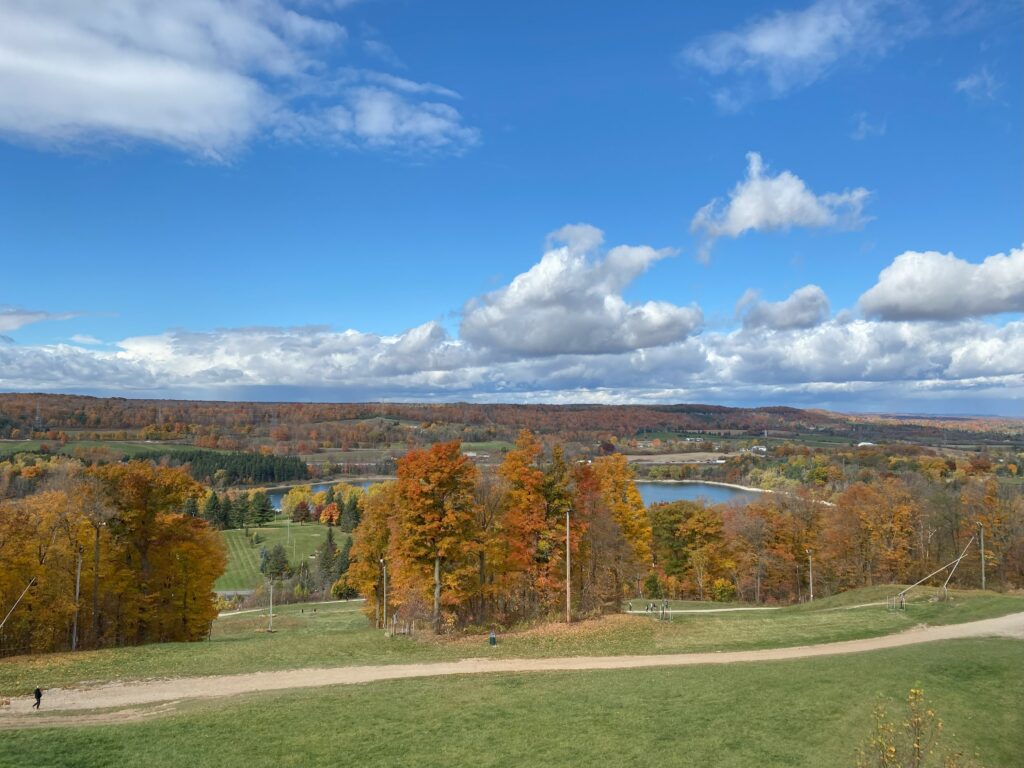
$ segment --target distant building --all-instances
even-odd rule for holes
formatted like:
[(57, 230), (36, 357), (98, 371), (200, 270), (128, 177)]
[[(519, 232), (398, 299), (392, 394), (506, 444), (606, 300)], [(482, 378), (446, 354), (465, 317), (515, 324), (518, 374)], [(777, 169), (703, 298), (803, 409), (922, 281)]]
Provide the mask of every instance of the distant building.
[(750, 448), (750, 453), (757, 453), (763, 455), (767, 453), (767, 446), (755, 445)]
[(864, 441), (857, 444), (857, 447), (873, 447), (877, 444), (871, 442)]

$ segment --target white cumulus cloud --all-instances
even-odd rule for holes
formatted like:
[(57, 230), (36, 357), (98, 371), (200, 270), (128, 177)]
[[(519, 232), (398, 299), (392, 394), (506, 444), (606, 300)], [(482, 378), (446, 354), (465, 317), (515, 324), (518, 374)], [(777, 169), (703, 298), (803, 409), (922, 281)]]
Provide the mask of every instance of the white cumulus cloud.
[[(749, 291), (737, 305), (742, 322), (730, 330), (703, 330), (700, 309), (656, 302), (626, 302), (623, 291), (670, 252), (643, 246), (604, 248), (602, 231), (581, 223), (554, 232), (540, 261), (502, 288), (466, 303), (459, 338), (433, 320), (392, 335), (317, 326), (228, 328), (204, 331), (174, 330), (92, 347), (61, 344), (35, 346), (0, 342), (0, 390), (63, 391), (142, 396), (280, 400), (356, 400), (407, 399), (574, 402), (755, 402), (869, 409), (1015, 412), (1024, 397), (1024, 321), (1016, 317), (1000, 325), (960, 309), (899, 317), (832, 315), (823, 289), (811, 284), (798, 289), (782, 301), (770, 302)], [(1001, 308), (1020, 306), (1020, 249), (932, 280), (942, 286), (991, 285)], [(923, 305), (941, 306), (951, 292), (930, 293), (914, 282), (898, 293), (921, 295)], [(897, 258), (890, 270), (908, 263)], [(884, 272), (880, 284), (892, 287)]]
[(1011, 250), (1009, 254), (995, 254), (976, 264), (961, 259), (950, 253), (908, 251), (900, 255), (880, 273), (878, 282), (860, 297), (859, 306), (866, 315), (887, 320), (931, 319), (948, 320), (1010, 312), (1024, 312), (1024, 247)]
[(815, 194), (802, 179), (789, 171), (783, 171), (773, 176), (767, 172), (761, 156), (756, 152), (748, 152), (747, 176), (730, 191), (727, 204), (716, 198), (700, 209), (691, 220), (690, 231), (703, 237), (700, 255), (705, 261), (709, 256), (711, 247), (716, 239), (724, 236), (735, 238), (749, 231), (786, 230), (795, 227), (854, 229), (864, 223), (863, 208), (871, 193), (867, 189), (860, 187), (838, 193)]
[(602, 253), (603, 232), (589, 225), (571, 225), (549, 236), (549, 247), (538, 264), (514, 279), (508, 286), (466, 303), (459, 336), (475, 346), (510, 355), (539, 355), (612, 353), (665, 345), (684, 339), (700, 327), (703, 315), (697, 306), (681, 307), (660, 300), (631, 305), (621, 296), (623, 290), (654, 263), (674, 252), (645, 246), (618, 246)]
[(747, 291), (737, 304), (737, 312), (741, 314), (744, 328), (770, 328), (780, 330), (810, 328), (822, 323), (829, 318), (829, 303), (825, 293), (818, 285), (808, 285), (794, 291), (787, 299), (779, 302), (764, 302), (755, 291)]
[[(345, 49), (348, 33), (343, 25), (293, 8), (278, 0), (93, 0), (0, 0), (0, 136), (47, 146), (65, 147), (100, 142), (152, 141), (215, 160), (229, 157), (258, 135), (308, 139), (312, 137), (357, 146), (443, 147), (475, 143), (476, 131), (463, 125), (459, 111), (440, 100), (457, 97), (448, 89), (369, 71), (354, 79), (350, 70), (337, 69), (332, 62)], [(391, 114), (362, 129), (374, 106)], [(334, 11), (326, 5), (313, 10)]]

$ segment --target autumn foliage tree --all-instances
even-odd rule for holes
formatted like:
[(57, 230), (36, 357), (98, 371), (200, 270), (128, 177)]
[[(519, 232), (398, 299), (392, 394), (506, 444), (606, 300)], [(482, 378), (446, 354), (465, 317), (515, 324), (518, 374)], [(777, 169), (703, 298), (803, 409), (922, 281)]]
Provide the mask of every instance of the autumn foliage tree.
[[(558, 445), (547, 452), (533, 434), (524, 431), (497, 471), (483, 476), (455, 443), (439, 443), (428, 450), (408, 452), (398, 463), (398, 480), (374, 487), (365, 498), (362, 521), (355, 531), (346, 585), (357, 589), (367, 600), (367, 613), (380, 622), (383, 593), (383, 564), (387, 565), (389, 613), (408, 619), (428, 617), (436, 629), (446, 621), (461, 623), (496, 619), (505, 623), (560, 612), (564, 606), (567, 543), (572, 556), (574, 607), (587, 613), (618, 609), (626, 586), (645, 567), (650, 556), (650, 528), (629, 467), (619, 456), (570, 466)], [(570, 518), (570, 539), (566, 541), (565, 524), (567, 512)]]
[(177, 640), (196, 640), (205, 636), (216, 613), (212, 588), (227, 563), (219, 535), (203, 520), (183, 513), (188, 499), (198, 497), (202, 489), (181, 469), (160, 468), (144, 460), (98, 467), (85, 472), (75, 462), (67, 462), (49, 476), (49, 487), (15, 500), (0, 501), (0, 609), (5, 614), (14, 608), (3, 630), (0, 652), (53, 650)]
[(471, 569), (467, 568), (466, 559), (474, 547), (475, 527), (473, 492), (478, 472), (472, 461), (461, 453), (459, 442), (437, 444), (426, 451), (410, 451), (399, 461), (397, 483), (400, 538), (397, 543), (408, 567), (421, 575), (426, 571), (432, 572), (432, 623), (436, 631), (440, 631), (442, 592), (446, 586), (448, 603), (457, 604), (465, 597), (471, 578)]

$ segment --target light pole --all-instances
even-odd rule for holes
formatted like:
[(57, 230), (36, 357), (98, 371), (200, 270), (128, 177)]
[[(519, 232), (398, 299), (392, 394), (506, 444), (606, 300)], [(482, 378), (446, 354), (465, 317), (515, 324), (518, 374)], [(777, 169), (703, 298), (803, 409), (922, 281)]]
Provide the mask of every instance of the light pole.
[(570, 528), (570, 509), (567, 507), (566, 514), (566, 622), (571, 624), (571, 551)]
[(983, 591), (986, 589), (986, 575), (985, 562), (984, 539), (984, 526), (982, 522), (976, 522), (980, 530), (980, 542), (981, 564), (981, 587)]
[(380, 563), (383, 570), (383, 627), (385, 630), (385, 634), (387, 634), (387, 578), (386, 563), (384, 559), (380, 557)]
[(808, 549), (806, 552), (808, 556), (809, 568), (809, 601), (813, 601), (814, 597), (813, 588), (813, 567), (812, 550)]

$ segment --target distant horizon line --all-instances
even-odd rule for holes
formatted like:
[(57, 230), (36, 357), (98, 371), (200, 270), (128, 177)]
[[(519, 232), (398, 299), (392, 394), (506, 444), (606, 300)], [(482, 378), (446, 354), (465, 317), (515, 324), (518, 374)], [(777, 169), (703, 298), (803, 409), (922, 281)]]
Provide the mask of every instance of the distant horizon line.
[(158, 402), (225, 403), (261, 405), (382, 405), (435, 406), (444, 405), (585, 408), (644, 408), (658, 410), (663, 408), (683, 406), (707, 406), (737, 410), (762, 411), (774, 409), (788, 409), (796, 411), (816, 411), (843, 416), (866, 417), (887, 417), (934, 420), (947, 419), (996, 419), (1014, 422), (1024, 421), (1024, 415), (1016, 416), (994, 413), (970, 412), (919, 412), (895, 410), (843, 410), (815, 405), (799, 406), (780, 403), (759, 405), (730, 405), (716, 402), (698, 401), (635, 402), (607, 403), (581, 401), (575, 402), (488, 400), (417, 399), (321, 400), (310, 399), (302, 400), (260, 400), (206, 397), (179, 397), (124, 394), (95, 394), (84, 392), (61, 392), (5, 390), (0, 392), (0, 396), (37, 397), (81, 397), (99, 400), (128, 400)]

